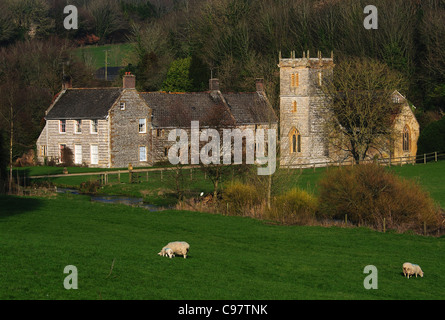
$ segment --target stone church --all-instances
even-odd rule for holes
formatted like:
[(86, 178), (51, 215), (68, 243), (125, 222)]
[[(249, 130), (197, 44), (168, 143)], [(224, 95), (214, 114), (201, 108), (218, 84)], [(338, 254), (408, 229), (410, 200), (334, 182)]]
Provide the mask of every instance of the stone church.
[[(319, 51), (317, 58), (309, 58), (309, 51), (300, 58), (296, 58), (293, 51), (290, 58), (279, 58), (280, 80), (280, 166), (302, 167), (311, 166), (325, 166), (327, 162), (351, 162), (349, 155), (333, 149), (326, 137), (323, 125), (323, 115), (327, 110), (327, 101), (321, 88), (324, 78), (333, 76), (334, 68), (333, 56), (324, 59)], [(409, 162), (408, 157), (416, 156), (417, 148), (417, 142), (419, 135), (419, 125), (411, 108), (406, 98), (397, 91), (392, 94), (392, 102), (398, 106), (396, 114), (390, 115), (393, 117), (392, 122), (395, 135), (392, 146), (386, 141), (382, 141), (382, 145), (377, 152), (369, 152), (369, 157), (397, 158), (405, 156), (404, 162)]]

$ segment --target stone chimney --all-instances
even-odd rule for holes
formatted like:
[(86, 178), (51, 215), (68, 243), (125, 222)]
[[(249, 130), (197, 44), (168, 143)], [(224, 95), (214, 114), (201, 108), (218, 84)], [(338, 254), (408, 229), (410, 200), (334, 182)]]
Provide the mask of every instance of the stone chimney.
[(265, 92), (264, 83), (264, 79), (262, 78), (257, 78), (256, 81), (256, 91), (259, 92)]
[(135, 89), (135, 76), (130, 73), (132, 72), (125, 72), (125, 74), (123, 77), (123, 88), (126, 89)]
[(62, 90), (66, 90), (67, 89), (72, 88), (72, 78), (70, 76), (64, 75), (62, 78)]
[(209, 80), (209, 87), (210, 91), (219, 91), (220, 89), (219, 83), (219, 79), (215, 78), (213, 78)]

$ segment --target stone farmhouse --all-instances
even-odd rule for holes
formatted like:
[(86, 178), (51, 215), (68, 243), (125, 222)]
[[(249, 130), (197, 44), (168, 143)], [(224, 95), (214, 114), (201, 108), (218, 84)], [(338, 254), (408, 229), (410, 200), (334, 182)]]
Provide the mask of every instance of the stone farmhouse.
[(156, 162), (167, 161), (168, 151), (173, 142), (167, 140), (170, 130), (181, 129), (190, 130), (191, 121), (199, 121), (200, 128), (236, 128), (265, 129), (278, 127), (278, 120), (266, 95), (262, 79), (256, 79), (256, 92), (240, 93), (221, 93), (218, 79), (210, 79), (210, 90), (206, 92), (190, 93), (138, 92), (135, 88), (135, 76), (127, 73), (123, 78), (123, 88), (72, 88), (70, 81), (63, 84), (63, 89), (48, 109), (45, 116), (46, 124), (37, 141), (37, 158), (41, 164), (50, 159), (60, 163), (64, 162), (62, 149), (68, 148), (72, 150), (75, 164), (102, 168), (126, 167), (130, 164), (134, 167), (152, 166)]
[[(300, 167), (311, 166), (324, 166), (328, 162), (351, 161), (349, 154), (333, 149), (326, 137), (323, 126), (323, 115), (327, 109), (327, 100), (321, 88), (323, 80), (332, 76), (334, 67), (333, 55), (329, 58), (322, 58), (320, 51), (317, 58), (311, 58), (303, 52), (303, 58), (296, 58), (293, 51), (291, 58), (282, 58), (280, 53), (278, 66), (280, 70), (280, 166)], [(417, 142), (419, 135), (419, 125), (411, 108), (406, 98), (397, 91), (392, 94), (392, 102), (397, 104), (398, 108), (393, 108), (398, 111), (391, 116), (395, 135), (394, 140), (391, 144), (383, 140), (378, 150), (373, 150), (369, 153), (370, 157), (388, 158), (411, 157), (415, 156), (417, 151)]]

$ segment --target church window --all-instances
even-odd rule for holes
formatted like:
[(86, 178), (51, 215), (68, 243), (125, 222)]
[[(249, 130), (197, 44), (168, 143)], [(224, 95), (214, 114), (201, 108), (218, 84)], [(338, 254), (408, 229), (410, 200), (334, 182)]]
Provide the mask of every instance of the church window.
[(295, 73), (291, 74), (291, 86), (294, 87), (298, 87), (299, 85), (299, 75), (298, 73)]
[(403, 131), (403, 151), (405, 151), (405, 152), (410, 150), (410, 135), (408, 126), (405, 126), (404, 130)]
[(292, 112), (297, 112), (297, 103), (298, 102), (294, 101), (292, 103)]
[(291, 147), (290, 149), (291, 153), (300, 153), (301, 151), (301, 136), (298, 130), (294, 128), (290, 133), (290, 143)]

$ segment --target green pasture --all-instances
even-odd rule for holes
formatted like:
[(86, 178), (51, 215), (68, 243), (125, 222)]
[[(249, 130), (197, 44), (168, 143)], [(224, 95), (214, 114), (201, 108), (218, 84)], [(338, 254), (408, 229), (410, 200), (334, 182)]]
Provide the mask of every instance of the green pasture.
[[(0, 299), (247, 299), (444, 299), (445, 267), (445, 238), (427, 237), (409, 234), (382, 233), (364, 228), (285, 226), (248, 218), (182, 211), (151, 212), (145, 209), (119, 205), (92, 203), (87, 196), (62, 195), (51, 198), (0, 196)], [(156, 255), (167, 242), (176, 240), (187, 241), (191, 245), (188, 259), (177, 257), (170, 259)], [(78, 269), (78, 290), (64, 288), (64, 267), (72, 264)], [(425, 273), (423, 278), (405, 279), (402, 274), (402, 264), (407, 261), (419, 264)], [(377, 289), (365, 289), (363, 283), (367, 275), (362, 272), (367, 264), (377, 267)]]

